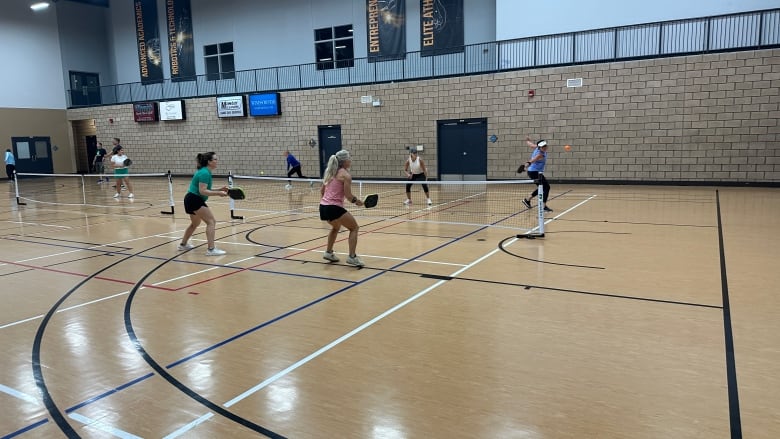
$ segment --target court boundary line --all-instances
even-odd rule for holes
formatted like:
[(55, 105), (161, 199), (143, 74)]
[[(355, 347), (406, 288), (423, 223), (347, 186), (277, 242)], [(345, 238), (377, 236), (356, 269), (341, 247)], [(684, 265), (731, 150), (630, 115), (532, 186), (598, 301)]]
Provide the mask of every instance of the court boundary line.
[(723, 235), (723, 227), (721, 215), (719, 192), (716, 188), (715, 194), (719, 252), (721, 285), (723, 312), (723, 319), (727, 385), (729, 414), (730, 434), (732, 439), (741, 439), (742, 435), (741, 418), (734, 344), (731, 316), (727, 273), (725, 251), (725, 245)]

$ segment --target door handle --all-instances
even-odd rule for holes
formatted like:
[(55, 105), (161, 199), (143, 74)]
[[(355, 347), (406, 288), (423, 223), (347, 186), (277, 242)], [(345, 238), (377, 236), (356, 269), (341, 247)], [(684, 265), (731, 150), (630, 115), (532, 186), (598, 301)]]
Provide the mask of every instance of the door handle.
[(467, 154), (467, 152), (464, 151), (463, 154), (465, 157)]

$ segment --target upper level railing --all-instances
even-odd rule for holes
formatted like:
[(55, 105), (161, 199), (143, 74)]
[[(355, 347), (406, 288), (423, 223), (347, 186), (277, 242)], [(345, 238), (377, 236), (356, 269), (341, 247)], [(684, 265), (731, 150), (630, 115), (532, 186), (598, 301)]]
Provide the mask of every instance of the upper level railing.
[(636, 25), (467, 45), (455, 53), (449, 48), (446, 54), (425, 56), (420, 52), (408, 52), (404, 58), (377, 62), (362, 57), (352, 60), (350, 67), (319, 71), (316, 63), (236, 71), (231, 79), (214, 80), (202, 74), (190, 79), (165, 80), (155, 84), (130, 83), (67, 91), (69, 108), (136, 102), (270, 91), (280, 91), (389, 82), (486, 73), (521, 69), (683, 55), (690, 54), (780, 47), (780, 8), (735, 14)]

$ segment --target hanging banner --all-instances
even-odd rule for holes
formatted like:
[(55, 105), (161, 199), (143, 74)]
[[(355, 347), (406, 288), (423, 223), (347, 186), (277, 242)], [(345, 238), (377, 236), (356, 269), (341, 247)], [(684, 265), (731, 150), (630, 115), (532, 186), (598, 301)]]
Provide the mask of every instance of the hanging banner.
[(368, 61), (372, 62), (396, 59), (404, 59), (406, 50), (405, 0), (367, 0), (367, 15)]
[(427, 56), (463, 52), (464, 34), (463, 0), (421, 0), (421, 56)]
[(161, 56), (161, 45), (156, 0), (136, 0), (134, 9), (139, 60), (139, 67), (142, 84), (154, 83), (163, 81), (163, 74)]
[(166, 0), (166, 17), (171, 77), (172, 81), (195, 80), (195, 62), (190, 0)]

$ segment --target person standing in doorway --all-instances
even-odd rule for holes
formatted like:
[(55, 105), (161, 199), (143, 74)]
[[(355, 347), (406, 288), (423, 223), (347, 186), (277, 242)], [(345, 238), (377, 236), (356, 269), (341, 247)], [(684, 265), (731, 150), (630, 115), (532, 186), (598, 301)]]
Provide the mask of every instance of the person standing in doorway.
[(5, 159), (6, 171), (9, 181), (10, 182), (14, 182), (15, 164), (15, 157), (10, 149), (6, 149), (5, 155)]
[(97, 142), (97, 149), (93, 161), (94, 172), (98, 175), (99, 178), (97, 183), (100, 184), (104, 182), (104, 179), (106, 182), (110, 181), (108, 177), (104, 177), (105, 168), (104, 163), (104, 159), (107, 155), (107, 151), (103, 147), (102, 142)]

